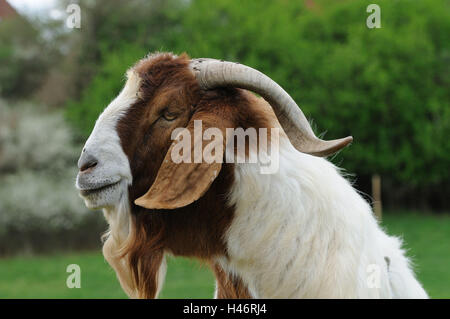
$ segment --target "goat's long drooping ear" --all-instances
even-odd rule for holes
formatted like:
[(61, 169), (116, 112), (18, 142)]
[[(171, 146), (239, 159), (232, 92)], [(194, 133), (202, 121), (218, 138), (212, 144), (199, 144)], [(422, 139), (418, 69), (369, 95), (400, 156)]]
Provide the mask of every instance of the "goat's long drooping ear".
[[(220, 172), (222, 165), (225, 146), (225, 121), (217, 116), (202, 113), (194, 115), (186, 128), (179, 131), (178, 136), (172, 144), (169, 149), (157, 174), (157, 176), (153, 184), (146, 194), (134, 201), (136, 205), (149, 209), (173, 209), (189, 205), (201, 197), (208, 189)], [(203, 141), (203, 136), (205, 132), (205, 138), (210, 138), (210, 141)], [(205, 158), (205, 154), (213, 155)]]

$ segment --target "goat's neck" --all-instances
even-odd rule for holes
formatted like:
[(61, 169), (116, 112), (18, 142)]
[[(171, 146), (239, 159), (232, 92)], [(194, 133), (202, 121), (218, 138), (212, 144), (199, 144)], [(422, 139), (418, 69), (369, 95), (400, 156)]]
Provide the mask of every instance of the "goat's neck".
[[(300, 153), (289, 144), (282, 142), (280, 149), (280, 161), (279, 170), (273, 174), (261, 175), (257, 164), (238, 164), (235, 171), (236, 180), (230, 195), (230, 202), (235, 208), (234, 218), (225, 236), (229, 258), (217, 261), (227, 272), (236, 274), (243, 279), (249, 290), (256, 297), (292, 297), (305, 296), (302, 291), (314, 294), (313, 289), (308, 290), (308, 284), (315, 288), (315, 278), (310, 278), (310, 272), (313, 267), (318, 275), (324, 272), (335, 257), (334, 255), (347, 240), (345, 231), (351, 227), (351, 221), (353, 212), (357, 215), (364, 209), (370, 216), (370, 209), (331, 163), (323, 159)], [(296, 282), (289, 282), (290, 278), (296, 278)], [(348, 258), (355, 257), (349, 254)]]

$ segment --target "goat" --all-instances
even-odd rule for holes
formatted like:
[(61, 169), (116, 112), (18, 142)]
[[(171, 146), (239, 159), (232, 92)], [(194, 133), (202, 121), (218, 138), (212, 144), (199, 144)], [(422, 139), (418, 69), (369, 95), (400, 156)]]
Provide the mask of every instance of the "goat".
[[(185, 256), (197, 258), (210, 264), (216, 278), (215, 298), (426, 298), (427, 294), (415, 277), (399, 239), (386, 235), (376, 221), (369, 205), (340, 173), (338, 168), (324, 158), (349, 144), (351, 137), (326, 142), (316, 137), (303, 113), (290, 96), (275, 82), (260, 72), (241, 64), (209, 59), (190, 59), (186, 54), (154, 53), (136, 63), (127, 73), (127, 81), (121, 92), (100, 115), (79, 159), (76, 185), (87, 206), (94, 209), (102, 208), (109, 227), (103, 247), (103, 254), (116, 273), (124, 291), (132, 298), (156, 298), (163, 284), (166, 270), (166, 255)], [(255, 163), (175, 163), (170, 155), (177, 143), (171, 135), (177, 127), (193, 132), (195, 120), (202, 120), (203, 129), (218, 128), (222, 133), (228, 128), (279, 128), (279, 168), (274, 174), (261, 174), (259, 160)], [(255, 150), (245, 148), (247, 155)]]

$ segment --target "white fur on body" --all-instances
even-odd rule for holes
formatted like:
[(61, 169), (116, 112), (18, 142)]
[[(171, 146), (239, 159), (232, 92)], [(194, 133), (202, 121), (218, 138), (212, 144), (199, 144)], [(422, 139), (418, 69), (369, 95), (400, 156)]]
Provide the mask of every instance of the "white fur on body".
[[(230, 197), (230, 203), (236, 206), (235, 216), (225, 236), (229, 258), (221, 257), (216, 260), (226, 272), (240, 277), (254, 298), (427, 298), (427, 294), (415, 278), (408, 259), (404, 255), (399, 238), (387, 236), (377, 223), (368, 204), (339, 173), (338, 169), (327, 160), (298, 152), (288, 141), (282, 139), (280, 147), (280, 168), (277, 174), (261, 174), (258, 164), (236, 164), (235, 180)], [(123, 288), (132, 297), (137, 297), (137, 292), (133, 289), (126, 264), (111, 257), (129, 233), (129, 208), (125, 197), (123, 202), (113, 210), (105, 210), (105, 216), (110, 224), (111, 233), (104, 247), (105, 257), (116, 271)], [(161, 289), (167, 266), (164, 261), (158, 274), (158, 293)], [(373, 275), (373, 265), (379, 266), (379, 281), (371, 284), (369, 276)], [(389, 267), (385, 258), (389, 258)]]
[[(260, 175), (258, 164), (236, 164), (235, 182), (230, 195), (230, 204), (234, 204), (236, 209), (235, 216), (225, 236), (229, 258), (220, 258), (216, 261), (229, 273), (240, 277), (255, 298), (426, 298), (427, 294), (416, 279), (402, 250), (400, 240), (385, 234), (377, 223), (368, 204), (339, 173), (337, 168), (327, 160), (298, 152), (286, 139), (282, 139), (280, 147), (280, 170), (275, 174)], [(370, 282), (374, 264), (379, 266), (379, 282)], [(390, 259), (389, 271), (385, 256)]]

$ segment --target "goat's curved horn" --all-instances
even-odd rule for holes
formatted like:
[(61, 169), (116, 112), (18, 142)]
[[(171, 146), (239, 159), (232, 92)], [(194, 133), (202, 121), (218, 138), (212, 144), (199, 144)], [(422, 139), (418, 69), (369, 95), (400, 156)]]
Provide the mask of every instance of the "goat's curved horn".
[(351, 143), (353, 139), (351, 136), (339, 139), (327, 141), (319, 139), (314, 133), (304, 114), (289, 94), (274, 81), (262, 73), (250, 67), (238, 63), (223, 61), (212, 59), (201, 58), (201, 59), (191, 59), (190, 67), (197, 79), (201, 88), (208, 89), (224, 86), (231, 86), (250, 90), (260, 95), (270, 103), (279, 121), (294, 147), (298, 150), (302, 152), (317, 156), (327, 156), (332, 154)]

